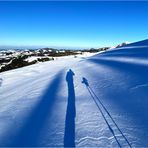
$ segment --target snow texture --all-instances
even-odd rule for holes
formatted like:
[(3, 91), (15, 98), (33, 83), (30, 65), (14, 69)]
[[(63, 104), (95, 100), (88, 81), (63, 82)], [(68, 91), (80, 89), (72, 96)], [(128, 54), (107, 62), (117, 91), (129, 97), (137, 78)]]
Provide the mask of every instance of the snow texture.
[(147, 108), (148, 102), (148, 52), (148, 40), (128, 45), (131, 48), (124, 47), (110, 50), (90, 57), (79, 57), (75, 58), (71, 56), (53, 61), (45, 62), (1, 73), (0, 76), (0, 146), (32, 147), (32, 146), (65, 147), (148, 147), (148, 112)]

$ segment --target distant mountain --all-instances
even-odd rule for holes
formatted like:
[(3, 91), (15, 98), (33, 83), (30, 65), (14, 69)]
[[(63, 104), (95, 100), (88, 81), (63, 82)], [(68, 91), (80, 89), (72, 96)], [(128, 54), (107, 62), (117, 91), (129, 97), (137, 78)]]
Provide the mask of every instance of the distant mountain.
[[(32, 50), (36, 49), (49, 48), (59, 49), (72, 50), (78, 50), (89, 49), (89, 47), (81, 47), (77, 46), (73, 47), (69, 46), (43, 46), (45, 45), (41, 46), (15, 46), (7, 45), (9, 46), (5, 45), (0, 45), (0, 50), (15, 50), (13, 49), (17, 50), (16, 49), (22, 50), (29, 49), (34, 49)], [(95, 48), (97, 48), (96, 46)]]
[(124, 42), (116, 46), (116, 48), (125, 46), (129, 44), (128, 42)]
[(0, 50), (19, 50), (32, 49), (36, 49), (43, 48), (45, 47), (35, 46), (9, 46), (1, 45), (0, 48)]

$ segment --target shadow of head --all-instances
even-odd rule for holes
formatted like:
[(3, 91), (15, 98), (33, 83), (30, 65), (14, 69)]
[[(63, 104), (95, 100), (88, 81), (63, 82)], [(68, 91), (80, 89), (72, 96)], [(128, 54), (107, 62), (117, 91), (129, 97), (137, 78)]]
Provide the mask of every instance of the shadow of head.
[(73, 71), (70, 69), (69, 69), (66, 76), (66, 81), (73, 81), (73, 76), (75, 75)]
[(88, 80), (84, 77), (82, 77), (82, 83), (85, 84), (88, 88), (89, 86)]

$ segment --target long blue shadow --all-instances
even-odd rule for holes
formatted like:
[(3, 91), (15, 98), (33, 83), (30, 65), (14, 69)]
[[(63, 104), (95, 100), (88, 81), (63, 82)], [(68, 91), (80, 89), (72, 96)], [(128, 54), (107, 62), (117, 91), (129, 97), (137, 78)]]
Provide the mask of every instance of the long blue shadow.
[(73, 80), (74, 72), (70, 69), (67, 73), (66, 78), (68, 89), (68, 99), (67, 110), (66, 115), (65, 126), (64, 141), (64, 147), (75, 147), (75, 119), (76, 115), (75, 100), (75, 93)]
[(131, 75), (134, 75), (132, 76), (138, 79), (136, 80), (139, 80), (144, 83), (148, 82), (148, 76), (147, 78), (148, 70), (148, 66), (146, 65), (142, 65), (131, 63), (127, 63), (123, 61), (116, 61), (103, 59), (95, 58), (97, 59), (93, 58), (88, 60), (91, 62), (92, 62), (96, 64), (103, 65), (119, 70), (123, 72), (125, 72)]
[(11, 139), (5, 139), (5, 146), (14, 147), (35, 147), (40, 146), (40, 141), (42, 140), (39, 138), (45, 135), (40, 135), (40, 133), (42, 130), (46, 122), (50, 116), (50, 114), (53, 109), (54, 104), (57, 98), (57, 94), (60, 84), (62, 76), (62, 71), (56, 75), (55, 79), (51, 82), (42, 98), (41, 98), (36, 107), (35, 107), (30, 115), (25, 122), (23, 127), (22, 127), (18, 133), (12, 134), (13, 137), (6, 137), (12, 139), (10, 143), (6, 143)]

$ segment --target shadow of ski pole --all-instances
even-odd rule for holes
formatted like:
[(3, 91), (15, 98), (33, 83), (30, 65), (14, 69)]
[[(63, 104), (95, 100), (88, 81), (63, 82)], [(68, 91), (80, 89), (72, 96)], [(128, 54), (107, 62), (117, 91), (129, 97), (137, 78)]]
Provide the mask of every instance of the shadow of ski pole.
[(113, 123), (114, 123), (115, 126), (118, 130), (127, 143), (130, 148), (131, 146), (131, 145), (125, 136), (116, 123), (108, 111), (104, 105), (92, 89), (89, 84), (87, 79), (83, 77), (82, 79), (82, 83), (85, 84), (85, 85), (87, 89), (94, 101), (97, 106), (103, 117), (111, 132), (119, 146), (120, 148), (121, 146), (121, 145), (118, 140), (113, 130), (109, 124), (105, 116), (104, 115), (104, 114), (96, 100), (96, 98), (99, 102), (101, 106), (108, 115)]
[(130, 148), (131, 146), (131, 145), (128, 140), (123, 133), (119, 127), (110, 114), (104, 105), (98, 97), (94, 92), (90, 86), (88, 87), (94, 95), (98, 100), (101, 105), (108, 115), (118, 130), (127, 143)]

